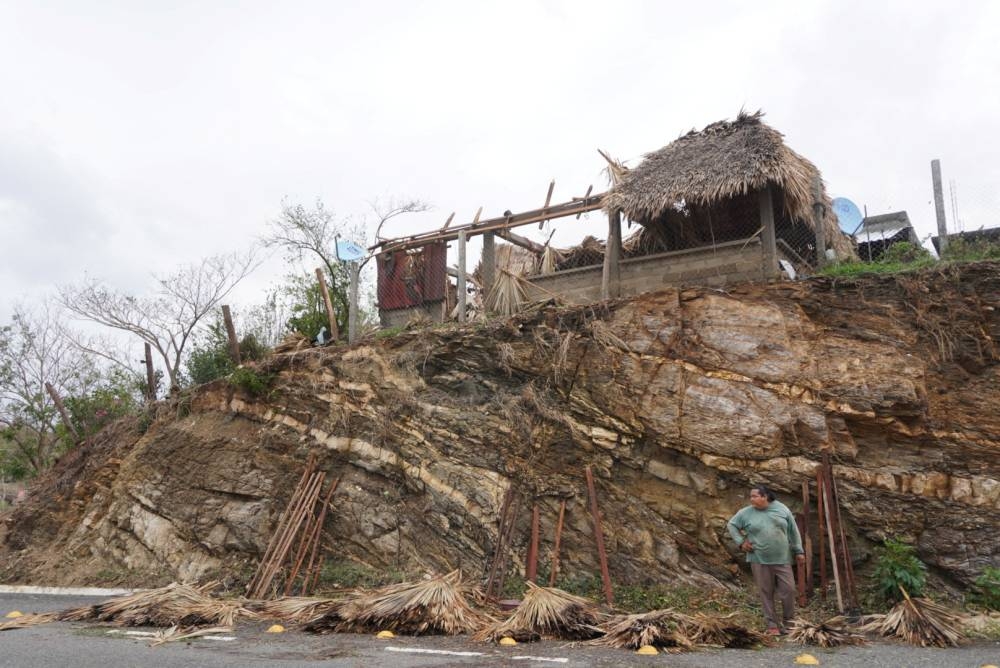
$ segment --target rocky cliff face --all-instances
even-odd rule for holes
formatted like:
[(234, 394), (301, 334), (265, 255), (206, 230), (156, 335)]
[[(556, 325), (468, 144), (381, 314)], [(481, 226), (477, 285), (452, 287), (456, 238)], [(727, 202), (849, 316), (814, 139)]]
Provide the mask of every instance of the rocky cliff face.
[(7, 580), (86, 582), (108, 567), (189, 579), (253, 564), (263, 551), (311, 450), (340, 482), (324, 545), (329, 557), (400, 570), (463, 568), (480, 574), (494, 553), (500, 500), (511, 485), (521, 501), (513, 553), (515, 565), (523, 559), (531, 504), (541, 508), (543, 551), (549, 547), (560, 502), (567, 501), (562, 572), (594, 574), (597, 569), (583, 476), (584, 464), (595, 469), (613, 579), (622, 582), (662, 581), (704, 583), (733, 578), (736, 568), (724, 521), (743, 504), (748, 483), (767, 482), (795, 509), (803, 480), (812, 479), (822, 448), (831, 450), (855, 558), (863, 559), (872, 541), (894, 534), (915, 540), (922, 559), (956, 581), (968, 583), (987, 564), (1000, 565), (1000, 350), (1000, 265), (979, 263), (919, 275), (737, 287), (728, 291), (678, 288), (584, 308), (543, 307), (507, 322), (410, 331), (355, 346), (318, 349), (275, 356), (259, 371), (276, 374), (270, 394), (255, 398), (220, 381), (162, 407), (160, 416), (142, 436), (124, 425), (74, 452), (6, 522)]

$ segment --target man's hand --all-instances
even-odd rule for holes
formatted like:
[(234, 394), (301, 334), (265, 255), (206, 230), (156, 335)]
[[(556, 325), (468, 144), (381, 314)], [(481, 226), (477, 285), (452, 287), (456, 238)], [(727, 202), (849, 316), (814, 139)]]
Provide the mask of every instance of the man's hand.
[(806, 563), (805, 562), (805, 555), (803, 554), (797, 554), (796, 557), (796, 562), (800, 564)]
[(748, 539), (741, 544), (740, 549), (744, 552), (748, 553), (753, 551), (753, 547)]

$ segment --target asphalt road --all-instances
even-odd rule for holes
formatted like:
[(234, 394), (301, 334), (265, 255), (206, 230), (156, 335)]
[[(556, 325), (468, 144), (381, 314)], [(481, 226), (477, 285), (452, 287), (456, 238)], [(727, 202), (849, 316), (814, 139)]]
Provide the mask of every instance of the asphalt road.
[[(241, 624), (230, 641), (196, 639), (149, 647), (149, 638), (125, 635), (122, 631), (154, 631), (150, 629), (124, 629), (85, 623), (56, 623), (0, 633), (0, 667), (39, 667), (108, 668), (113, 666), (202, 667), (271, 666), (288, 667), (394, 666), (418, 668), (453, 666), (593, 666), (601, 667), (650, 666), (722, 668), (771, 668), (794, 665), (795, 656), (807, 650), (829, 668), (978, 668), (985, 664), (1000, 664), (1000, 643), (975, 643), (951, 650), (923, 649), (888, 643), (830, 650), (785, 645), (764, 650), (711, 650), (676, 655), (640, 656), (621, 650), (608, 650), (576, 644), (550, 641), (504, 648), (472, 641), (466, 637), (450, 638), (435, 637), (377, 640), (373, 637), (348, 634), (317, 636), (303, 633), (265, 634), (266, 624)], [(99, 602), (100, 598), (21, 595), (0, 595), (0, 616), (14, 609), (27, 613), (57, 610)]]

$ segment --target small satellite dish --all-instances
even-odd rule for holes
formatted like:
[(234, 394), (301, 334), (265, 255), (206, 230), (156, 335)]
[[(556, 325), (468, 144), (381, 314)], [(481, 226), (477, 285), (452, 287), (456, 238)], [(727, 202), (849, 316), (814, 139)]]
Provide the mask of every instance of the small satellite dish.
[(838, 197), (833, 199), (832, 206), (833, 210), (837, 217), (840, 229), (846, 234), (853, 235), (861, 224), (863, 217), (856, 204), (846, 198)]
[(338, 239), (336, 241), (336, 254), (338, 259), (343, 262), (355, 262), (366, 257), (367, 253), (365, 249), (350, 241)]

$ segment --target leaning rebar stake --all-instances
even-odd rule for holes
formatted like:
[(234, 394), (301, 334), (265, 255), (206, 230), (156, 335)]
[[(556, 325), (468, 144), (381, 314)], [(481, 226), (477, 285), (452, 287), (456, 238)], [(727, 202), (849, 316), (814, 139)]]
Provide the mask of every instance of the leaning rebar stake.
[(600, 513), (596, 496), (596, 489), (589, 464), (585, 469), (585, 473), (590, 501), (591, 512), (593, 518), (595, 538), (600, 564), (603, 585), (607, 606), (613, 606), (613, 592), (608, 567)]

